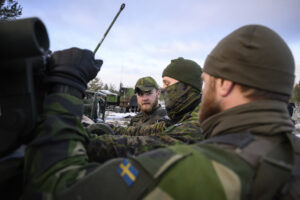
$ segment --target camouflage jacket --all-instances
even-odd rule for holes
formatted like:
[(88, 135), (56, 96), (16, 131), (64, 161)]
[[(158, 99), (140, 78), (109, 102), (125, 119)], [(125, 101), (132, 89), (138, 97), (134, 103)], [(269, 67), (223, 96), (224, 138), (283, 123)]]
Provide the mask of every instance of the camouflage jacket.
[[(260, 174), (259, 167), (253, 167), (238, 154), (242, 150), (227, 146), (214, 144), (174, 145), (148, 152), (139, 156), (126, 159), (119, 158), (107, 161), (103, 164), (89, 162), (85, 147), (88, 143), (89, 136), (85, 131), (80, 122), (81, 111), (80, 107), (82, 102), (74, 97), (63, 94), (53, 94), (48, 96), (44, 106), (44, 114), (37, 128), (37, 136), (27, 148), (25, 159), (25, 182), (24, 199), (142, 199), (245, 199), (254, 194), (259, 194), (256, 199), (261, 198), (272, 199), (281, 186), (282, 181), (277, 182), (278, 177), (271, 173), (271, 184), (262, 184), (263, 189), (257, 188), (261, 193), (255, 191), (254, 183), (257, 179), (266, 177), (266, 171)], [(278, 125), (279, 130), (267, 129), (272, 132), (265, 140), (272, 141), (272, 137), (276, 137), (276, 132), (284, 130), (292, 130), (292, 126), (285, 120), (281, 123), (278, 119), (284, 119), (285, 115), (279, 115), (278, 110), (268, 114), (268, 110), (255, 116), (251, 114), (252, 105), (246, 109), (241, 107), (237, 113), (235, 109), (212, 118), (220, 122), (231, 117), (239, 119), (240, 126), (231, 124), (223, 134), (234, 132), (236, 127), (240, 127), (240, 131), (247, 131), (249, 126), (254, 130), (255, 126), (270, 125)], [(206, 130), (215, 130), (220, 126), (209, 119), (204, 124)], [(288, 158), (284, 154), (284, 149), (278, 148), (275, 155)], [(271, 117), (263, 122), (257, 120), (265, 117)], [(245, 112), (250, 107), (250, 115)], [(256, 152), (261, 151), (256, 146)], [(289, 162), (286, 158), (283, 162)], [(278, 154), (278, 150), (282, 152)]]
[(154, 124), (163, 118), (165, 118), (167, 117), (167, 113), (166, 110), (161, 107), (161, 105), (158, 105), (151, 113), (147, 113), (142, 111), (140, 112), (132, 118), (128, 126), (134, 126), (136, 127), (141, 126)]

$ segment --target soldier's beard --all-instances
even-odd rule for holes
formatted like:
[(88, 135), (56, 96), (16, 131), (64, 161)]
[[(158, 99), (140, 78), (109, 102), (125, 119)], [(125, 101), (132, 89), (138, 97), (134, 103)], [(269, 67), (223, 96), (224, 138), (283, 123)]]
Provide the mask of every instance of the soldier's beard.
[(150, 103), (150, 102), (147, 104), (139, 104), (139, 106), (141, 110), (142, 111), (148, 113), (152, 112), (156, 107), (158, 104), (158, 97), (157, 95), (153, 103)]
[(208, 87), (208, 89), (209, 93), (202, 96), (201, 106), (199, 114), (199, 123), (201, 123), (208, 118), (222, 111), (220, 106), (220, 102), (217, 102), (215, 99), (215, 94), (216, 90), (215, 85), (215, 80), (211, 81)]

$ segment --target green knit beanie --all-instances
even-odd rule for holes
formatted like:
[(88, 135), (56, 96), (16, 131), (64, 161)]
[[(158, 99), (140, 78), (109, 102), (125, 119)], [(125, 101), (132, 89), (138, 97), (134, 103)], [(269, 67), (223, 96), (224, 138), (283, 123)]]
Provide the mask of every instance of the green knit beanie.
[(202, 90), (202, 81), (201, 77), (202, 71), (201, 67), (195, 62), (191, 60), (185, 59), (181, 57), (177, 59), (171, 60), (171, 63), (165, 68), (163, 72), (162, 77), (167, 76), (175, 79), (179, 81), (187, 84), (190, 85), (200, 91)]
[(247, 25), (236, 30), (220, 41), (207, 58), (204, 65), (203, 71), (215, 77), (222, 78), (251, 87), (290, 96), (291, 95), (294, 82), (294, 74), (295, 68), (293, 56), (288, 46), (280, 36), (272, 30), (264, 26), (258, 25)]

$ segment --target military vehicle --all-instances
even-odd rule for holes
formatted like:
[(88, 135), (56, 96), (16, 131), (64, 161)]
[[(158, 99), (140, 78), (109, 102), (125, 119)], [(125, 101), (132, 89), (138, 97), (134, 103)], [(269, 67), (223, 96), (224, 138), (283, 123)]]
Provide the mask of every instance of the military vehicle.
[(138, 110), (137, 98), (134, 92), (134, 89), (132, 88), (128, 88), (122, 87), (120, 90), (119, 94), (111, 92), (107, 90), (100, 90), (100, 92), (105, 94), (106, 96), (106, 109), (109, 110), (117, 112), (137, 112)]
[(106, 96), (106, 101), (107, 109), (109, 110), (113, 110), (113, 107), (118, 106), (120, 101), (120, 98), (118, 94), (116, 93), (114, 93), (108, 90), (100, 90), (100, 92), (105, 94)]

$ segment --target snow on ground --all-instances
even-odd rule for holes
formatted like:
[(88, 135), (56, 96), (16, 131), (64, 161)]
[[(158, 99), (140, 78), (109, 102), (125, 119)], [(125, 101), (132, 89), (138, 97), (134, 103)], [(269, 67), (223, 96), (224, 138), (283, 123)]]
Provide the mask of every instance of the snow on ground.
[[(295, 128), (297, 132), (300, 132), (300, 124), (298, 123), (299, 124), (295, 124)], [(300, 137), (300, 134), (296, 134), (297, 137)]]
[(106, 123), (113, 124), (115, 126), (127, 126), (129, 123), (132, 117), (136, 115), (138, 113), (127, 112), (129, 113), (121, 113), (110, 111), (106, 111), (105, 116), (105, 121)]

